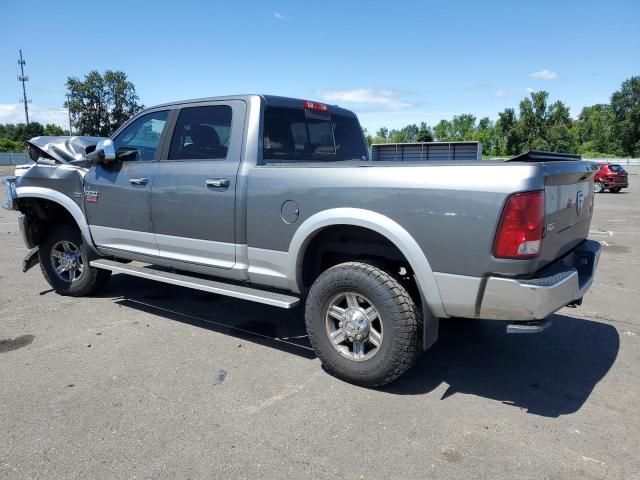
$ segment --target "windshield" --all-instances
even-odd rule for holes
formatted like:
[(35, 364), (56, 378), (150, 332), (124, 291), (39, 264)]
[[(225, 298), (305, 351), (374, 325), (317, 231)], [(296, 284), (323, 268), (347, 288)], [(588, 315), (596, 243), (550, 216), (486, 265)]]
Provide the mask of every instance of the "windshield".
[(264, 114), (264, 129), (263, 158), (269, 162), (280, 161), (288, 162), (293, 161), (328, 161), (367, 160), (367, 152), (359, 123), (355, 117), (321, 111), (315, 111), (301, 108), (267, 107)]
[(618, 172), (623, 172), (625, 171), (622, 166), (615, 164), (611, 164), (613, 165), (609, 165), (609, 170), (615, 172), (620, 173)]

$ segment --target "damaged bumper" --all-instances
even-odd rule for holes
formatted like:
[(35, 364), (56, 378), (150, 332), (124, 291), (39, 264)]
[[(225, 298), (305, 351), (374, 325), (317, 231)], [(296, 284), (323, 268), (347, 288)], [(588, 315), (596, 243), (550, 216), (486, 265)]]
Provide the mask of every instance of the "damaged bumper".
[(591, 286), (600, 255), (601, 247), (597, 241), (585, 240), (567, 255), (538, 272), (533, 278), (519, 279), (496, 277), (488, 277), (480, 310), (479, 318), (514, 321), (531, 321), (543, 319), (565, 306), (578, 302)]

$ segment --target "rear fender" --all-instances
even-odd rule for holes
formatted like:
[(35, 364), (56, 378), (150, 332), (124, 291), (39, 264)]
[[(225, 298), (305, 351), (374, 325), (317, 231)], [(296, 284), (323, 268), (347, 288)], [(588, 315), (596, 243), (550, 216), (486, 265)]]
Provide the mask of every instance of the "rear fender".
[(322, 211), (313, 215), (303, 222), (294, 234), (289, 247), (288, 254), (287, 276), (290, 290), (297, 293), (301, 292), (302, 280), (302, 263), (306, 248), (315, 234), (327, 227), (335, 225), (351, 225), (366, 228), (381, 234), (397, 247), (404, 256), (413, 270), (418, 287), (428, 308), (435, 317), (447, 317), (442, 302), (434, 274), (428, 261), (422, 249), (411, 235), (400, 225), (388, 217), (369, 210), (353, 208), (336, 208)]

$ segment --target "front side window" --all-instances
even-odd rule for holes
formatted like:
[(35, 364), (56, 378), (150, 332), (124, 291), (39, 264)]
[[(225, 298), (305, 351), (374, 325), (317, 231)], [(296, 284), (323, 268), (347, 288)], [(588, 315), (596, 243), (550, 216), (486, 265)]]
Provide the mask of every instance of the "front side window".
[(140, 117), (134, 121), (115, 137), (113, 141), (117, 158), (128, 161), (137, 160), (146, 161), (153, 160), (161, 138), (165, 128), (169, 112), (165, 110), (150, 113)]
[(367, 155), (361, 129), (355, 117), (327, 112), (318, 112), (300, 108), (274, 107), (266, 107), (264, 117), (263, 157), (267, 162), (310, 161), (328, 161), (367, 160)]
[(169, 155), (169, 160), (199, 159), (226, 159), (231, 131), (232, 111), (231, 107), (227, 105), (217, 105), (213, 106), (193, 107), (182, 108), (172, 138)]

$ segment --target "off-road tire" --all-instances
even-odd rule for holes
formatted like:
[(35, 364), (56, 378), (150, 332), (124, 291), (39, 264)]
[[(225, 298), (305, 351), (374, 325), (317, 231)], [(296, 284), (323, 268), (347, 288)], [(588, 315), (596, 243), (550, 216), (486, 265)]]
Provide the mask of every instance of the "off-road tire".
[[(80, 232), (76, 227), (69, 225), (59, 225), (51, 229), (39, 249), (39, 261), (42, 274), (51, 287), (60, 295), (81, 297), (90, 295), (105, 286), (111, 275), (111, 271), (94, 268), (89, 266), (89, 260), (93, 257), (89, 247), (84, 240)], [(74, 282), (65, 281), (56, 274), (51, 259), (51, 250), (59, 241), (67, 241), (77, 246), (83, 258), (84, 266), (82, 273)]]
[[(368, 387), (382, 386), (395, 380), (411, 368), (419, 355), (420, 323), (420, 312), (413, 299), (397, 279), (380, 268), (365, 263), (349, 262), (331, 267), (322, 273), (313, 284), (306, 299), (305, 319), (306, 327), (311, 345), (326, 371), (338, 378), (357, 385)], [(368, 298), (377, 310), (384, 332), (379, 350), (374, 356), (366, 360), (358, 361), (347, 358), (339, 353), (331, 342), (326, 326), (326, 315), (332, 298), (344, 292), (353, 292)]]

